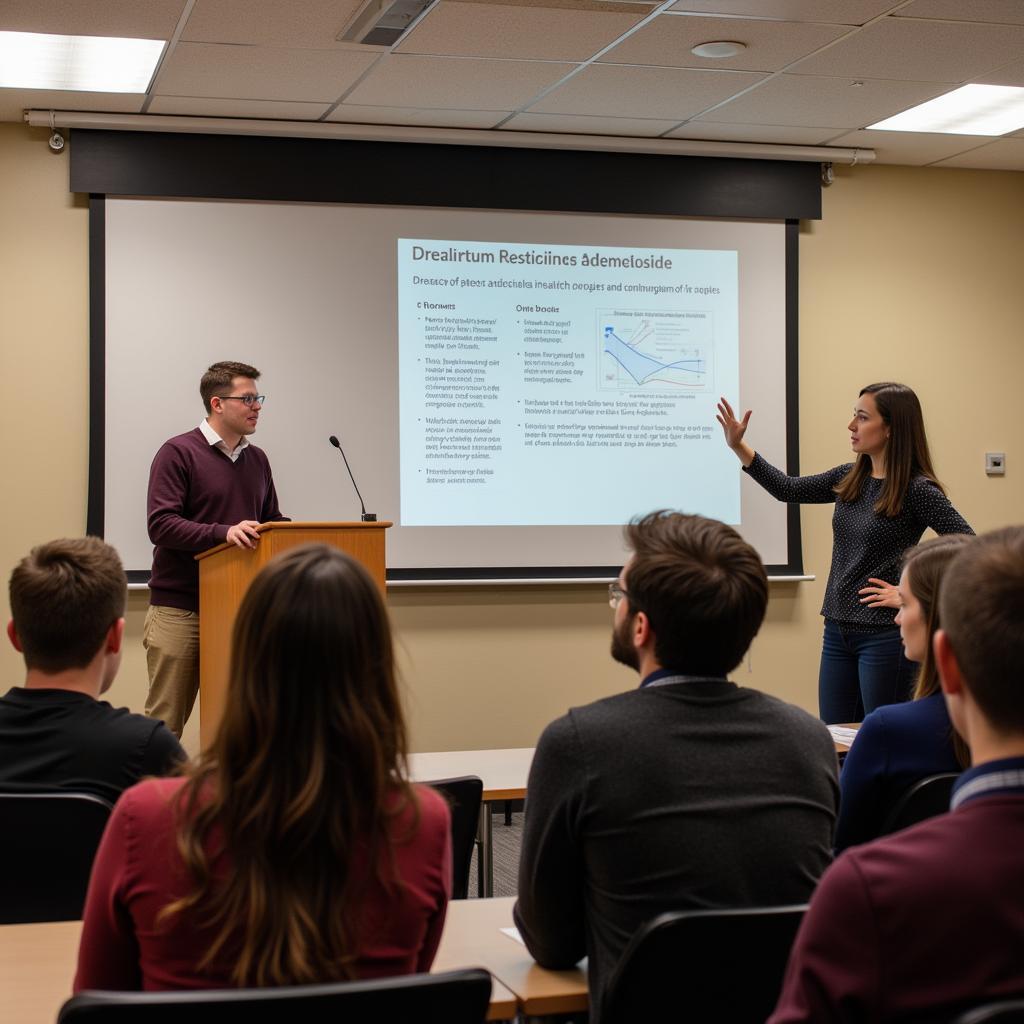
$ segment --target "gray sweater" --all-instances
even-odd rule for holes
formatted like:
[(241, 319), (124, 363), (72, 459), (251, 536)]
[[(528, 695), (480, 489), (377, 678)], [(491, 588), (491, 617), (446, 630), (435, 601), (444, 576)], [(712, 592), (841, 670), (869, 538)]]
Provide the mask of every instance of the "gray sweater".
[(604, 985), (631, 935), (640, 925), (667, 910), (805, 903), (830, 859), (838, 792), (835, 748), (825, 725), (794, 706), (722, 679), (646, 687), (577, 708), (550, 724), (541, 737), (530, 772), (515, 918), (531, 955), (545, 967), (566, 968), (588, 955), (592, 1022), (599, 1024)]

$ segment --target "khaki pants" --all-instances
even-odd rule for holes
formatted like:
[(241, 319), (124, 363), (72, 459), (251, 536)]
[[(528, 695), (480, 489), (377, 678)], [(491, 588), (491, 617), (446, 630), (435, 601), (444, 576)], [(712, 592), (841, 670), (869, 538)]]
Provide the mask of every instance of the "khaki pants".
[(147, 716), (163, 720), (167, 727), (179, 738), (192, 711), (199, 684), (199, 621), (197, 613), (172, 607), (150, 605), (144, 622), (143, 644), (146, 651), (149, 680), (149, 689), (145, 711)]

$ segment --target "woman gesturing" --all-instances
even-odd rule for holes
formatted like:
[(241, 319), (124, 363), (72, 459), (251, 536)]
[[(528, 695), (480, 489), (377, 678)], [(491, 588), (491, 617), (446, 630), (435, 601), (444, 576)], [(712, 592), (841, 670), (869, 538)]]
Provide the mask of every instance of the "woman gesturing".
[(914, 670), (903, 654), (899, 632), (888, 609), (900, 607), (897, 588), (903, 551), (918, 543), (926, 527), (940, 534), (974, 532), (949, 501), (932, 468), (920, 403), (915, 393), (905, 385), (888, 382), (869, 385), (860, 391), (849, 426), (854, 461), (808, 477), (789, 477), (758, 455), (745, 440), (751, 410), (738, 419), (728, 401), (720, 399), (718, 416), (727, 444), (752, 478), (778, 500), (794, 503), (834, 503), (832, 561), (821, 611), (825, 622), (819, 678), (819, 713), (827, 723), (858, 721), (878, 706), (907, 699)]

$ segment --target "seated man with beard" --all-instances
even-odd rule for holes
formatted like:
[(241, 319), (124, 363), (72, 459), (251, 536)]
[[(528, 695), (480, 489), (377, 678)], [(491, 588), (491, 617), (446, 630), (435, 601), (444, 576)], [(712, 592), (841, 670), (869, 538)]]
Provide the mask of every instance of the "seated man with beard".
[(633, 553), (611, 591), (615, 615), (611, 655), (640, 673), (640, 687), (571, 711), (548, 726), (541, 737), (530, 772), (515, 918), (530, 953), (546, 968), (567, 968), (588, 955), (591, 1021), (600, 1024), (603, 988), (629, 939), (640, 926), (664, 911), (805, 903), (829, 861), (838, 795), (836, 754), (827, 727), (802, 710), (726, 679), (741, 661), (762, 622), (769, 590), (760, 556), (730, 526), (701, 517), (659, 511), (631, 524), (625, 533)]

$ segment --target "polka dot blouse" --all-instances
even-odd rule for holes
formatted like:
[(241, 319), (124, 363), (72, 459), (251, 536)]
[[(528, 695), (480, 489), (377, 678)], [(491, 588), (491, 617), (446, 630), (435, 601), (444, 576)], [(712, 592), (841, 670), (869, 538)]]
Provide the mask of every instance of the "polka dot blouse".
[(834, 503), (832, 560), (821, 613), (825, 618), (857, 628), (874, 630), (893, 626), (894, 609), (868, 607), (860, 603), (859, 591), (873, 577), (895, 584), (899, 581), (903, 553), (919, 541), (927, 527), (939, 534), (964, 533), (973, 535), (973, 530), (936, 485), (922, 476), (912, 479), (900, 514), (894, 518), (879, 514), (873, 510), (884, 481), (868, 477), (859, 498), (851, 502), (839, 501), (834, 489), (852, 467), (852, 463), (838, 466), (823, 473), (804, 477), (789, 477), (757, 454), (750, 466), (743, 469), (777, 500), (799, 504)]

